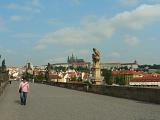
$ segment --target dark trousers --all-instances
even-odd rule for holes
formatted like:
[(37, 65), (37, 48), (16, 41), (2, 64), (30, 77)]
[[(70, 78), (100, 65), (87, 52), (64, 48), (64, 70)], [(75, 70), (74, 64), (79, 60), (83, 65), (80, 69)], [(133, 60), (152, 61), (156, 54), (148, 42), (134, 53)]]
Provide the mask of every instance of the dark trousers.
[(22, 92), (20, 93), (21, 105), (26, 105), (27, 93), (28, 92)]

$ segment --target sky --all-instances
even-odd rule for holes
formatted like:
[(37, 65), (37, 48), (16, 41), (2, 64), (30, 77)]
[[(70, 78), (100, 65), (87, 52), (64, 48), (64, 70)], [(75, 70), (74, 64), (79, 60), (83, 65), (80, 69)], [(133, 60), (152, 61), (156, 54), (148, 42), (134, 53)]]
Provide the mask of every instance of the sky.
[(105, 63), (114, 62), (132, 62), (136, 59), (139, 64), (160, 64), (160, 56), (159, 52), (160, 38), (160, 0), (0, 0), (0, 46), (1, 62), (5, 57), (6, 65), (11, 66), (24, 65), (28, 62), (30, 62), (34, 65), (43, 65), (48, 63), (59, 63), (66, 62), (68, 56), (74, 55), (85, 60), (85, 61), (92, 62), (92, 49), (97, 48), (100, 52), (101, 62)]

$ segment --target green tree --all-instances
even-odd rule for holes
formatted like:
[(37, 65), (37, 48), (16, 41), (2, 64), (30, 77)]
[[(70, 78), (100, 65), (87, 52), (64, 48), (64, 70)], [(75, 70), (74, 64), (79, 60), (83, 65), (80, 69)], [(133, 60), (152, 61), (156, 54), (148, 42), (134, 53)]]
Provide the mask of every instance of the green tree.
[(41, 81), (45, 79), (45, 76), (41, 71), (38, 75), (34, 76), (35, 81)]
[(67, 68), (73, 70), (75, 68), (72, 66), (70, 66)]
[(85, 72), (89, 73), (90, 71), (88, 67), (79, 66), (74, 69), (81, 72)]
[(102, 75), (104, 78), (105, 83), (110, 84), (108, 85), (112, 85), (114, 82), (112, 79), (112, 71), (111, 70), (103, 69), (102, 70)]
[(33, 74), (31, 74), (27, 72), (26, 72), (22, 74), (22, 77), (26, 79), (26, 80), (30, 80), (33, 79)]
[(71, 76), (71, 81), (76, 81), (77, 80), (76, 76)]
[(125, 75), (123, 74), (118, 74), (117, 76), (116, 74), (115, 81), (116, 79), (116, 84), (122, 85), (126, 85), (127, 83), (126, 78), (125, 80)]
[(61, 66), (57, 66), (53, 68), (54, 70), (58, 72), (62, 71), (65, 72), (66, 71), (66, 67)]

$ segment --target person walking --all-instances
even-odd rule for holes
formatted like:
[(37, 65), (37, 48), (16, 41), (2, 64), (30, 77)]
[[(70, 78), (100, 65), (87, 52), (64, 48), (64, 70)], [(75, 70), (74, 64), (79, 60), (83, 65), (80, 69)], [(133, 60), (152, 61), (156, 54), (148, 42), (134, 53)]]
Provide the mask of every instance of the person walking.
[(26, 105), (27, 95), (27, 94), (29, 91), (29, 82), (24, 78), (23, 78), (19, 85), (19, 91), (20, 95), (21, 105)]

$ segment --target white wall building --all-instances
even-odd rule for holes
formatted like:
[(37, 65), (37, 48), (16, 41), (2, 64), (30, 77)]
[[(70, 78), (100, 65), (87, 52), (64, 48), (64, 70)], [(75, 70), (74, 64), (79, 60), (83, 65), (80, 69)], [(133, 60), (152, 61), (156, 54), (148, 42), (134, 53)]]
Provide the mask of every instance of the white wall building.
[(100, 66), (101, 64), (101, 69), (105, 69), (112, 70), (123, 67), (127, 67), (129, 69), (133, 69), (134, 70), (138, 68), (138, 66), (137, 61), (132, 62), (134, 63), (101, 63)]

